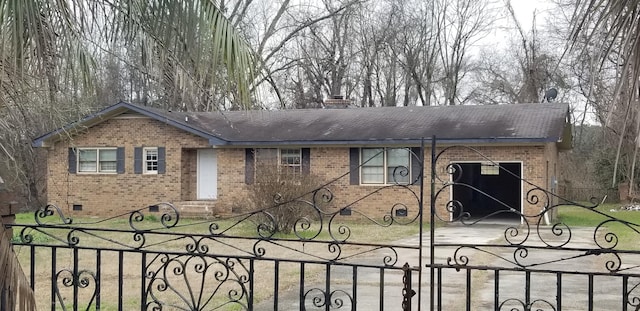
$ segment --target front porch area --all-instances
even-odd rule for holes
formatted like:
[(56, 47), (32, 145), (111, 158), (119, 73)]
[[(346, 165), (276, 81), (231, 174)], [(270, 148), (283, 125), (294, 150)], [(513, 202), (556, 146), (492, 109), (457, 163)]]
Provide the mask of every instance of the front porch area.
[(216, 200), (191, 200), (185, 201), (173, 202), (181, 217), (190, 218), (199, 218), (208, 219), (219, 218), (225, 216), (229, 216), (228, 212), (216, 207)]

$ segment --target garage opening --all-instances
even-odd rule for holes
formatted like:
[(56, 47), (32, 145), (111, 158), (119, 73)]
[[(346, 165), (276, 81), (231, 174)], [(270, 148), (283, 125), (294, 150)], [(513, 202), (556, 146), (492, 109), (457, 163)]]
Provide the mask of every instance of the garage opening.
[[(506, 212), (511, 207), (517, 211), (521, 211), (522, 198), (521, 187), (522, 167), (521, 163), (499, 163), (499, 167), (489, 163), (479, 163), (456, 163), (462, 169), (455, 172), (453, 178), (458, 182), (453, 187), (453, 199), (461, 202), (465, 212), (468, 212), (473, 219), (483, 218), (492, 215), (489, 218), (497, 220), (520, 220), (520, 216), (512, 212)], [(453, 216), (454, 218), (460, 216), (460, 211), (456, 211)]]

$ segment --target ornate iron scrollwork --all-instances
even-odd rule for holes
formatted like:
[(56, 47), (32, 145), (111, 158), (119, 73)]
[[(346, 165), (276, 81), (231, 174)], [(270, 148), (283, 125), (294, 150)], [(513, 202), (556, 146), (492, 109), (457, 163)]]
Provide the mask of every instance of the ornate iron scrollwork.
[[(353, 310), (353, 306), (354, 298), (347, 292), (343, 290), (336, 290), (328, 292), (318, 288), (313, 288), (306, 291), (302, 302), (305, 306), (304, 310)], [(309, 301), (310, 305), (306, 306)]]
[[(510, 272), (535, 273), (539, 275), (554, 275), (557, 279), (558, 293), (562, 292), (560, 278), (565, 274), (589, 277), (590, 290), (593, 291), (595, 276), (625, 278), (625, 301), (627, 305), (637, 309), (640, 304), (637, 293), (638, 284), (630, 282), (640, 270), (640, 266), (631, 257), (637, 257), (637, 251), (620, 249), (620, 230), (640, 236), (640, 225), (619, 219), (598, 209), (601, 200), (593, 198), (585, 204), (568, 200), (503, 168), (474, 148), (463, 146), (451, 146), (434, 153), (432, 173), (437, 183), (433, 186), (432, 209), (436, 210), (441, 202), (445, 202), (442, 207), (446, 214), (433, 213), (432, 226), (446, 224), (457, 224), (471, 229), (483, 223), (490, 223), (494, 227), (503, 228), (502, 239), (479, 243), (460, 243), (450, 240), (445, 242), (431, 241), (432, 250), (436, 256), (447, 258), (443, 261), (430, 264), (431, 272), (435, 274), (436, 268), (466, 271), (470, 281), (472, 271), (494, 271), (496, 310), (559, 310), (560, 300), (536, 299), (529, 298), (531, 287), (529, 278), (525, 283), (526, 299), (516, 298), (502, 293), (498, 294), (499, 272), (504, 271)], [(438, 163), (438, 160), (449, 159), (444, 155), (452, 150), (463, 151), (468, 159), (473, 159), (499, 167), (499, 172), (508, 174), (523, 185), (524, 194), (522, 199), (529, 208), (522, 211), (518, 208), (514, 208), (463, 178), (464, 170), (467, 166), (456, 163)], [(585, 239), (586, 228), (573, 228), (564, 222), (553, 218), (564, 206), (571, 206), (600, 217), (601, 221), (589, 230), (591, 241)], [(468, 191), (469, 195), (480, 197), (503, 209), (478, 216), (472, 214), (472, 208), (452, 194), (454, 187)], [(492, 221), (493, 217), (505, 214), (514, 215), (516, 220), (507, 223)], [(433, 280), (431, 286), (437, 286)]]
[[(141, 260), (145, 279), (141, 307), (148, 310), (178, 309), (185, 310), (201, 310), (235, 308), (251, 310), (253, 306), (252, 286), (254, 262), (284, 262), (326, 266), (329, 272), (332, 266), (359, 267), (400, 270), (399, 262), (407, 257), (414, 262), (412, 266), (420, 267), (422, 246), (415, 244), (372, 242), (368, 235), (366, 241), (359, 240), (362, 234), (372, 234), (353, 229), (353, 224), (363, 224), (379, 228), (383, 235), (386, 229), (396, 225), (414, 225), (421, 232), (422, 155), (407, 149), (412, 160), (411, 166), (396, 166), (388, 177), (389, 183), (373, 187), (362, 187), (363, 193), (357, 198), (338, 200), (333, 191), (334, 187), (344, 187), (342, 179), (349, 178), (348, 172), (295, 197), (287, 197), (275, 192), (268, 206), (258, 206), (248, 211), (210, 220), (185, 220), (172, 203), (160, 203), (104, 219), (84, 219), (73, 221), (65, 216), (59, 207), (50, 204), (35, 213), (36, 224), (14, 225), (21, 228), (19, 244), (38, 245), (42, 239), (47, 246), (62, 249), (80, 250), (111, 252), (121, 257), (118, 261), (121, 270), (127, 253)], [(350, 310), (355, 302), (354, 293), (343, 289), (329, 290), (329, 285), (317, 287), (307, 284), (303, 303), (309, 303), (309, 308)], [(279, 230), (278, 209), (284, 206), (306, 211), (293, 220), (291, 234), (282, 234)], [(78, 289), (87, 287), (86, 277), (66, 278), (62, 285)], [(383, 210), (370, 208), (370, 202), (379, 203), (379, 197), (390, 195), (401, 198), (394, 202), (388, 200)], [(98, 263), (97, 275), (93, 275), (93, 282), (100, 279)], [(407, 273), (419, 273), (419, 269), (413, 268)], [(358, 222), (350, 221), (348, 217), (357, 218)]]
[(246, 286), (249, 281), (249, 271), (240, 260), (229, 258), (214, 258), (198, 255), (176, 255), (158, 254), (154, 260), (146, 267), (148, 283), (146, 292), (149, 302), (148, 307), (160, 309), (167, 307), (190, 310), (213, 310), (235, 306), (248, 311), (248, 290)]
[[(54, 289), (57, 300), (63, 310), (67, 310), (67, 305), (74, 305), (77, 309), (78, 305), (86, 306), (86, 310), (89, 310), (95, 301), (97, 293), (97, 277), (93, 271), (85, 270), (81, 270), (76, 273), (70, 269), (62, 269), (57, 272), (55, 276)], [(73, 290), (82, 291), (87, 291), (74, 295)], [(78, 301), (79, 297), (84, 298), (83, 301)]]

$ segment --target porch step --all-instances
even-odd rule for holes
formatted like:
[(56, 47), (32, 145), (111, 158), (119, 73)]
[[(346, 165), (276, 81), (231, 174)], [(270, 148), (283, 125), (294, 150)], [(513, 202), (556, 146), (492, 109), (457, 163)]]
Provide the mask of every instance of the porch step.
[(179, 202), (174, 202), (174, 206), (178, 209), (181, 217), (192, 218), (207, 218), (220, 217), (216, 211), (215, 205), (216, 201), (181, 201)]

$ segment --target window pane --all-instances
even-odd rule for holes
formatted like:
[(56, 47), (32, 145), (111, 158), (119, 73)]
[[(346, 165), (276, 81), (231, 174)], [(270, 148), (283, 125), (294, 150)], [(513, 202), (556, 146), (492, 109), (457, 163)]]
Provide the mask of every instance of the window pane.
[(362, 156), (361, 181), (363, 184), (370, 183), (380, 184), (384, 183), (384, 153), (382, 148), (361, 148)]
[(78, 155), (78, 166), (79, 172), (97, 172), (97, 149), (80, 149)]
[(280, 178), (294, 178), (301, 175), (301, 149), (281, 149), (280, 152), (280, 171), (279, 169)]
[(384, 160), (383, 149), (381, 148), (363, 148), (362, 151), (362, 162), (363, 166), (383, 166)]
[(373, 183), (380, 184), (384, 183), (384, 171), (383, 167), (362, 167), (362, 172), (361, 176), (362, 180), (362, 183)]
[(99, 163), (99, 172), (115, 172), (117, 164), (116, 159), (116, 149), (98, 149)]
[(410, 154), (408, 149), (400, 148), (401, 149), (397, 149), (393, 148), (395, 149), (387, 149), (387, 164), (389, 167), (402, 166), (409, 167), (409, 156)]
[(300, 165), (301, 161), (301, 154), (300, 149), (282, 149), (281, 152), (281, 164), (284, 165)]
[(158, 169), (157, 161), (149, 161), (148, 163), (147, 161), (146, 170), (148, 172), (156, 172)]
[(273, 165), (273, 166), (277, 165), (278, 150), (274, 148), (262, 148), (260, 149), (256, 149), (255, 152), (255, 158), (257, 163), (264, 165)]
[(392, 149), (387, 149), (387, 183), (399, 183), (404, 184), (409, 183), (410, 153), (408, 149), (402, 148), (394, 148)]
[(116, 170), (116, 162), (114, 161), (101, 161), (100, 164), (100, 171), (103, 172), (115, 172)]
[(99, 150), (99, 159), (101, 162), (104, 161), (116, 161), (116, 150), (114, 149), (103, 149)]
[(255, 177), (257, 183), (267, 182), (278, 178), (278, 149), (272, 148), (259, 148), (255, 150)]
[(409, 174), (408, 167), (404, 166), (397, 166), (395, 167), (388, 167), (387, 170), (387, 183), (391, 184), (395, 183), (402, 184), (406, 184), (410, 182), (409, 179)]
[(97, 150), (95, 149), (80, 149), (79, 152), (79, 161), (82, 162), (89, 161), (93, 161), (95, 162), (97, 158)]
[(145, 150), (146, 154), (146, 160), (149, 161), (157, 161), (158, 156), (158, 152), (157, 149), (147, 149)]
[(88, 162), (79, 162), (79, 171), (82, 172), (96, 172), (97, 164), (95, 160), (94, 161)]
[(147, 161), (145, 167), (147, 172), (154, 172), (158, 170), (158, 162), (156, 161)]
[(157, 148), (148, 148), (144, 149), (144, 171), (148, 173), (157, 173), (158, 167), (158, 152)]
[(490, 163), (486, 164), (485, 163), (481, 164), (481, 175), (498, 175), (500, 174), (500, 170), (498, 165), (494, 165)]
[(293, 176), (299, 176), (301, 173), (301, 167), (299, 166), (283, 166), (281, 169), (281, 174), (284, 175), (280, 177)]
[(147, 172), (154, 172), (158, 171), (158, 162), (147, 162)]

